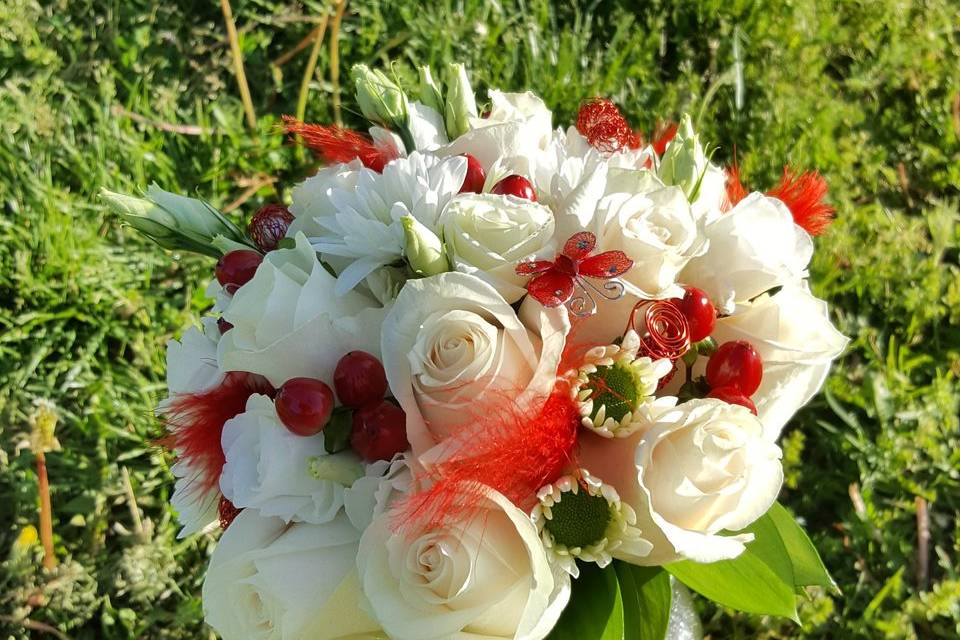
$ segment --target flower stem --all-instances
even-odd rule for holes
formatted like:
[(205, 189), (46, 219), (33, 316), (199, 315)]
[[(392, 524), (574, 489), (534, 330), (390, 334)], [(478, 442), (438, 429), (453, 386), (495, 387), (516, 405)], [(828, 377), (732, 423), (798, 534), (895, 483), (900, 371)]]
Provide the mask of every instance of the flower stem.
[(36, 453), (36, 461), (40, 499), (40, 534), (42, 545), (44, 550), (43, 565), (47, 570), (52, 570), (57, 564), (54, 552), (52, 518), (52, 506), (50, 498), (48, 476), (44, 452), (41, 450)]
[(248, 126), (255, 133), (257, 126), (257, 121), (245, 73), (242, 55), (237, 32), (229, 0), (221, 0), (221, 8), (226, 24), (228, 39), (230, 44), (234, 71), (244, 108)]
[(336, 10), (331, 27), (329, 50), (329, 59), (332, 90), (332, 105), (335, 125), (339, 126), (343, 125), (341, 114), (341, 94), (339, 78), (340, 67), (339, 64), (339, 35), (341, 22), (346, 8), (347, 0), (337, 0), (336, 5)]
[[(317, 28), (318, 32), (309, 56), (299, 91), (296, 113), (296, 119), (302, 122), (304, 119), (310, 83), (314, 75), (320, 50), (322, 46), (329, 19), (329, 13), (325, 11)], [(301, 162), (304, 158), (304, 148), (302, 144), (298, 144), (296, 148), (296, 154)]]

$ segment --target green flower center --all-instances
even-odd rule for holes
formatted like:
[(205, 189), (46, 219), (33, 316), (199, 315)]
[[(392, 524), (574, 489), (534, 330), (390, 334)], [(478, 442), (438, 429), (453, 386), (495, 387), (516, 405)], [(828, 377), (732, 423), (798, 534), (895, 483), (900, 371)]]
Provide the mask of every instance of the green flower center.
[(591, 412), (591, 419), (595, 420), (601, 406), (605, 407), (606, 416), (612, 418), (619, 423), (629, 412), (633, 412), (639, 405), (642, 382), (633, 368), (625, 364), (616, 362), (609, 366), (598, 366), (596, 371), (588, 375), (588, 380), (584, 388), (591, 390), (591, 398), (593, 402), (593, 408)]
[(612, 516), (609, 504), (603, 496), (594, 496), (581, 489), (578, 493), (567, 492), (562, 494), (561, 500), (551, 507), (552, 519), (546, 521), (544, 527), (553, 537), (555, 541), (569, 548), (589, 546), (603, 539)]

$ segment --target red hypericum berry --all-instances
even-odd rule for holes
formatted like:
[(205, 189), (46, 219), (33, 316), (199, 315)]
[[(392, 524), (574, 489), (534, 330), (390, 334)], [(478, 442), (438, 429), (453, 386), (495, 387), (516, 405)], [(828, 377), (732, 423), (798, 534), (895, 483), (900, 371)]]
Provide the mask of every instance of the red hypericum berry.
[(761, 383), (763, 370), (761, 358), (752, 345), (745, 341), (740, 340), (723, 343), (709, 359), (706, 368), (706, 378), (709, 385), (712, 389), (729, 386), (735, 387), (744, 395), (749, 397), (758, 389)]
[(710, 336), (714, 328), (716, 320), (716, 309), (705, 292), (699, 288), (687, 286), (683, 297), (675, 303), (687, 321), (689, 331), (688, 335), (691, 342), (698, 342)]
[(221, 496), (218, 506), (219, 524), (224, 531), (228, 528), (233, 521), (242, 510), (243, 509), (238, 508), (229, 500), (225, 496)]
[(462, 154), (467, 161), (467, 172), (459, 193), (480, 193), (482, 192), (486, 177), (485, 171), (477, 158), (469, 154)]
[(329, 386), (320, 380), (301, 377), (288, 380), (281, 387), (275, 398), (275, 406), (279, 418), (290, 431), (300, 436), (311, 436), (320, 432), (329, 421), (334, 405), (334, 395)]
[(250, 250), (237, 250), (227, 253), (218, 260), (215, 270), (215, 274), (218, 281), (228, 293), (233, 293), (240, 287), (252, 279), (258, 267), (263, 260), (263, 255), (256, 251)]
[(502, 195), (509, 195), (530, 200), (536, 203), (537, 199), (536, 192), (531, 182), (526, 178), (515, 173), (504, 178), (495, 184), (491, 190), (491, 193)]
[(718, 399), (728, 403), (743, 406), (749, 409), (754, 415), (758, 414), (756, 406), (749, 397), (745, 396), (739, 389), (733, 386), (723, 386), (712, 389), (705, 397)]
[(353, 408), (358, 408), (377, 403), (384, 398), (388, 385), (385, 372), (382, 364), (375, 356), (363, 351), (351, 351), (341, 358), (335, 369), (334, 376), (334, 387), (338, 398), (341, 404)]
[(352, 449), (367, 462), (373, 462), (379, 460), (389, 460), (396, 454), (405, 451), (409, 446), (406, 434), (405, 411), (388, 401), (384, 400), (378, 403), (366, 406), (355, 412), (353, 417), (350, 441)]
[(285, 205), (278, 203), (264, 205), (253, 217), (248, 226), (248, 233), (258, 247), (264, 252), (268, 252), (277, 248), (278, 244), (286, 235), (287, 229), (294, 218)]
[(233, 328), (233, 325), (224, 318), (220, 317), (217, 321), (217, 326), (220, 333), (222, 335)]

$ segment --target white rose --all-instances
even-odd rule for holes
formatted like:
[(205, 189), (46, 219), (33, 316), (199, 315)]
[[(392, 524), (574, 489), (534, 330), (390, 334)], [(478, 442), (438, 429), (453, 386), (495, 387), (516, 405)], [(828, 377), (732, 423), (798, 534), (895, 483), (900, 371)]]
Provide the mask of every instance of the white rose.
[(701, 288), (707, 292), (723, 313), (730, 313), (736, 303), (745, 302), (777, 286), (798, 281), (808, 275), (806, 270), (814, 249), (810, 236), (801, 228), (794, 224), (792, 214), (781, 201), (753, 192), (735, 207), (706, 226), (705, 234), (710, 246), (705, 254), (690, 261), (679, 276), (682, 282)]
[(360, 533), (343, 514), (325, 524), (286, 524), (280, 518), (263, 518), (254, 510), (246, 509), (239, 514), (221, 538), (212, 556), (202, 590), (202, 599), (206, 621), (226, 640), (330, 640), (379, 631), (379, 627), (360, 607), (361, 598), (355, 563)]
[(549, 208), (525, 199), (491, 194), (465, 194), (453, 200), (446, 208), (440, 219), (444, 239), (455, 266), (459, 270), (476, 275), (493, 285), (507, 302), (512, 304), (525, 295), (525, 278), (516, 273), (516, 265), (523, 259), (544, 249), (551, 241), (554, 229), (554, 218)]
[(819, 391), (828, 373), (832, 361), (837, 358), (849, 342), (830, 322), (827, 303), (810, 295), (805, 283), (786, 285), (773, 296), (763, 296), (752, 302), (738, 306), (732, 315), (718, 319), (713, 336), (719, 343), (735, 340), (745, 340), (755, 347), (763, 362), (763, 374), (761, 386), (751, 397), (757, 407), (759, 417), (767, 428), (779, 433), (795, 412)]
[(344, 503), (344, 490), (364, 474), (362, 463), (353, 452), (347, 451), (331, 455), (325, 451), (323, 433), (307, 437), (296, 435), (284, 426), (277, 415), (274, 404), (267, 396), (254, 394), (247, 400), (246, 411), (225, 422), (221, 440), (226, 461), (220, 477), (220, 487), (223, 495), (239, 508), (256, 508), (266, 517), (277, 516), (288, 522), (294, 521), (318, 524), (333, 519)]
[(667, 187), (644, 194), (617, 193), (607, 196), (601, 201), (598, 215), (603, 219), (598, 235), (598, 251), (622, 250), (634, 261), (634, 267), (623, 276), (624, 281), (635, 288), (635, 295), (646, 298), (682, 297), (683, 291), (676, 283), (676, 277), (691, 258), (704, 252), (704, 241), (701, 235), (702, 231), (682, 190), (677, 187)]
[(782, 482), (781, 450), (775, 443), (776, 432), (767, 428), (746, 408), (712, 399), (694, 399), (666, 410), (645, 430), (625, 440), (610, 441), (586, 433), (581, 439), (581, 463), (604, 481), (616, 488), (622, 500), (634, 507), (643, 536), (655, 546), (647, 557), (625, 559), (642, 565), (658, 565), (685, 558), (700, 562), (712, 562), (738, 556), (753, 534), (719, 535), (724, 530), (735, 531), (743, 529), (765, 513), (777, 498)]
[(415, 457), (420, 456), (450, 435), (455, 428), (468, 423), (487, 392), (508, 392), (521, 403), (549, 394), (553, 387), (569, 324), (566, 310), (562, 308), (546, 309), (537, 304), (525, 305), (522, 314), (534, 330), (529, 329), (494, 288), (475, 276), (456, 272), (451, 272), (407, 283), (383, 324), (382, 339), (383, 363), (391, 390), (407, 416), (407, 435)]
[[(220, 384), (226, 375), (217, 367), (216, 352), (220, 334), (214, 318), (202, 318), (203, 330), (193, 327), (188, 328), (181, 337), (180, 341), (170, 340), (167, 344), (167, 385), (170, 395), (204, 392)], [(182, 526), (177, 538), (182, 538), (202, 530), (218, 521), (218, 507), (220, 495), (216, 488), (204, 490), (204, 469), (191, 465), (186, 458), (180, 458), (170, 468), (176, 480), (170, 500)], [(162, 415), (168, 410), (171, 398), (167, 397), (157, 408), (157, 414)]]
[(490, 489), (475, 507), (479, 513), (465, 521), (418, 533), (395, 529), (390, 509), (383, 510), (366, 530), (361, 541), (358, 562), (361, 582), (375, 617), (389, 636), (401, 640), (418, 640), (448, 638), (477, 639), (510, 638), (532, 640), (544, 638), (554, 626), (570, 595), (569, 575), (551, 567), (535, 527), (528, 516), (497, 492)]
[(355, 291), (337, 297), (334, 292), (336, 279), (327, 272), (317, 259), (316, 253), (301, 232), (296, 237), (296, 248), (272, 251), (268, 254), (252, 279), (236, 292), (223, 317), (234, 325), (219, 342), (218, 355), (220, 368), (226, 371), (245, 371), (263, 375), (276, 387), (293, 377), (312, 377), (331, 384), (333, 371), (340, 358), (349, 351), (359, 349), (376, 355), (379, 351), (379, 327), (386, 310), (376, 305), (372, 299)]
[(520, 93), (505, 93), (492, 89), (488, 93), (491, 103), (491, 110), (487, 118), (471, 118), (470, 123), (472, 128), (439, 151), (444, 156), (467, 154), (474, 155), (487, 172), (500, 158), (532, 158), (549, 143), (552, 133), (552, 114), (540, 98), (530, 92)]

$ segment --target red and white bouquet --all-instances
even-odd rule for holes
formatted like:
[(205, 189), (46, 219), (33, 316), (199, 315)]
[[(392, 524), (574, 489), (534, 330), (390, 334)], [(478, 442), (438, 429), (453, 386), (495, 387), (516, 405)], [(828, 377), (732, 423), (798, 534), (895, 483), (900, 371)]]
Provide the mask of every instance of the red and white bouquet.
[(715, 166), (688, 117), (650, 141), (634, 131), (611, 101), (591, 98), (581, 106), (575, 126), (554, 129), (551, 112), (535, 94), (491, 91), (479, 107), (463, 65), (450, 65), (440, 83), (423, 67), (418, 87), (406, 88), (383, 72), (354, 67), (357, 104), (372, 126), (368, 133), (285, 120), (285, 130), (327, 164), (292, 190), (289, 203), (264, 206), (244, 230), (205, 202), (150, 188), (142, 198), (102, 192), (125, 221), (169, 249), (199, 252), (218, 259), (211, 287), (212, 312), (167, 347), (169, 396), (159, 405), (177, 478), (172, 500), (187, 535), (222, 527), (202, 591), (206, 619), (226, 640), (258, 638), (653, 638), (693, 633), (689, 613), (681, 615), (678, 582), (728, 607), (796, 618), (795, 594), (805, 586), (832, 584), (807, 536), (776, 500), (783, 480), (778, 435), (794, 413), (816, 393), (846, 342), (806, 283), (813, 240), (832, 220), (821, 176), (788, 170), (773, 191), (748, 193), (735, 172)]

